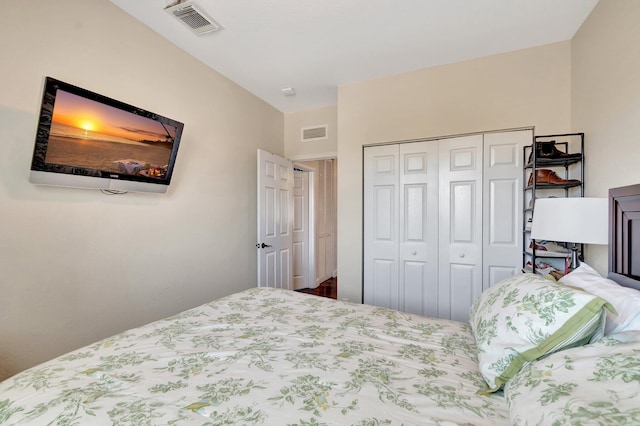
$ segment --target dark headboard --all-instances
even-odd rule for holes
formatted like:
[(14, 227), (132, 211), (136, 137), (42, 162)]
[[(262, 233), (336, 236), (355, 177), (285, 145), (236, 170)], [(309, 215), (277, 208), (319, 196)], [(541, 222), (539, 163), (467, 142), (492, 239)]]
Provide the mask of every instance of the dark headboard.
[(622, 285), (635, 288), (640, 290), (640, 184), (609, 189), (609, 221), (610, 225), (609, 234), (609, 277)]

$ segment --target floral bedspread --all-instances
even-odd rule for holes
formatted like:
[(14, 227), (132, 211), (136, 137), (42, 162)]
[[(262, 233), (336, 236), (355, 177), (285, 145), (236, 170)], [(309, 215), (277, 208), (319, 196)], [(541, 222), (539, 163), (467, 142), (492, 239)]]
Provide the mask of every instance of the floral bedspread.
[(512, 425), (552, 425), (556, 426), (593, 425), (609, 426), (614, 425), (640, 425), (640, 331), (626, 331), (609, 336), (589, 345), (574, 348), (555, 353), (544, 359), (527, 365), (508, 382), (503, 392), (510, 407), (509, 413)]
[(508, 424), (507, 406), (503, 396), (476, 394), (485, 386), (478, 369), (474, 339), (468, 324), (407, 314), (382, 308), (347, 303), (289, 291), (266, 288), (255, 288), (211, 302), (169, 318), (124, 332), (30, 369), (0, 383), (0, 424), (107, 425), (178, 425), (183, 424), (232, 425), (491, 425)]

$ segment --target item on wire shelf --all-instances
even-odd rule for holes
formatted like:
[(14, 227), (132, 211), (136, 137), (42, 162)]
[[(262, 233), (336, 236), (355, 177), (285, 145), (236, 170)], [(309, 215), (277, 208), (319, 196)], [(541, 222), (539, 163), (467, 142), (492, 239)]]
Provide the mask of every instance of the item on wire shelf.
[[(535, 142), (536, 150), (535, 155), (537, 160), (544, 159), (577, 159), (581, 158), (581, 153), (575, 153), (571, 154), (562, 151), (557, 148), (555, 139), (551, 141)], [(533, 151), (529, 155), (528, 163), (533, 163)]]
[[(536, 242), (536, 250), (540, 250), (549, 252), (553, 252), (566, 254), (569, 253), (569, 249), (555, 242), (551, 241), (543, 241), (545, 240)], [(529, 248), (532, 248), (533, 242), (531, 242)]]
[[(577, 179), (564, 179), (558, 176), (553, 170), (547, 169), (537, 169), (535, 172), (535, 180), (536, 184), (557, 185), (579, 185), (581, 182)], [(533, 173), (531, 173), (528, 182), (528, 186), (532, 186), (534, 177)]]
[(536, 264), (535, 271), (531, 261), (527, 261), (526, 266), (525, 264), (524, 272), (534, 273), (542, 275), (550, 275), (553, 279), (558, 280), (565, 274), (560, 270), (554, 266), (548, 263), (544, 262), (537, 262)]
[[(558, 244), (554, 242), (548, 241), (536, 241), (535, 255), (543, 257), (566, 257), (569, 252), (567, 248)], [(533, 240), (529, 245), (528, 249), (526, 250), (529, 254), (533, 254)]]

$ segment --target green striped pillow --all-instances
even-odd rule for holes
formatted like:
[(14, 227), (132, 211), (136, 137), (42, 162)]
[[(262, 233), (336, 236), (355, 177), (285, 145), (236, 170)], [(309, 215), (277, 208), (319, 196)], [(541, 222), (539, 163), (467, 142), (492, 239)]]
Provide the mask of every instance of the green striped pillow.
[(614, 310), (605, 300), (582, 291), (554, 283), (539, 275), (524, 274), (513, 276), (493, 286), (482, 294), (475, 302), (470, 311), (470, 324), (476, 339), (480, 370), (491, 392), (501, 389), (504, 384), (525, 365), (535, 360), (562, 349), (584, 345), (603, 337), (604, 329), (605, 309)]

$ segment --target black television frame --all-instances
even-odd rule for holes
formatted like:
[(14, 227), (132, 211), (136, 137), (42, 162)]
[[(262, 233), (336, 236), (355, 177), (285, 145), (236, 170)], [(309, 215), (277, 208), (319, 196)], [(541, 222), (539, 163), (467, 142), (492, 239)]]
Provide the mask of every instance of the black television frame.
[[(184, 126), (182, 122), (152, 112), (59, 80), (52, 77), (46, 77), (45, 82), (39, 116), (29, 179), (34, 184), (98, 189), (114, 191), (130, 192), (144, 192), (165, 193), (171, 181)], [(144, 176), (58, 164), (45, 163), (48, 147), (56, 96), (59, 89), (68, 93), (136, 115), (145, 117), (176, 129), (166, 173), (162, 178)]]

